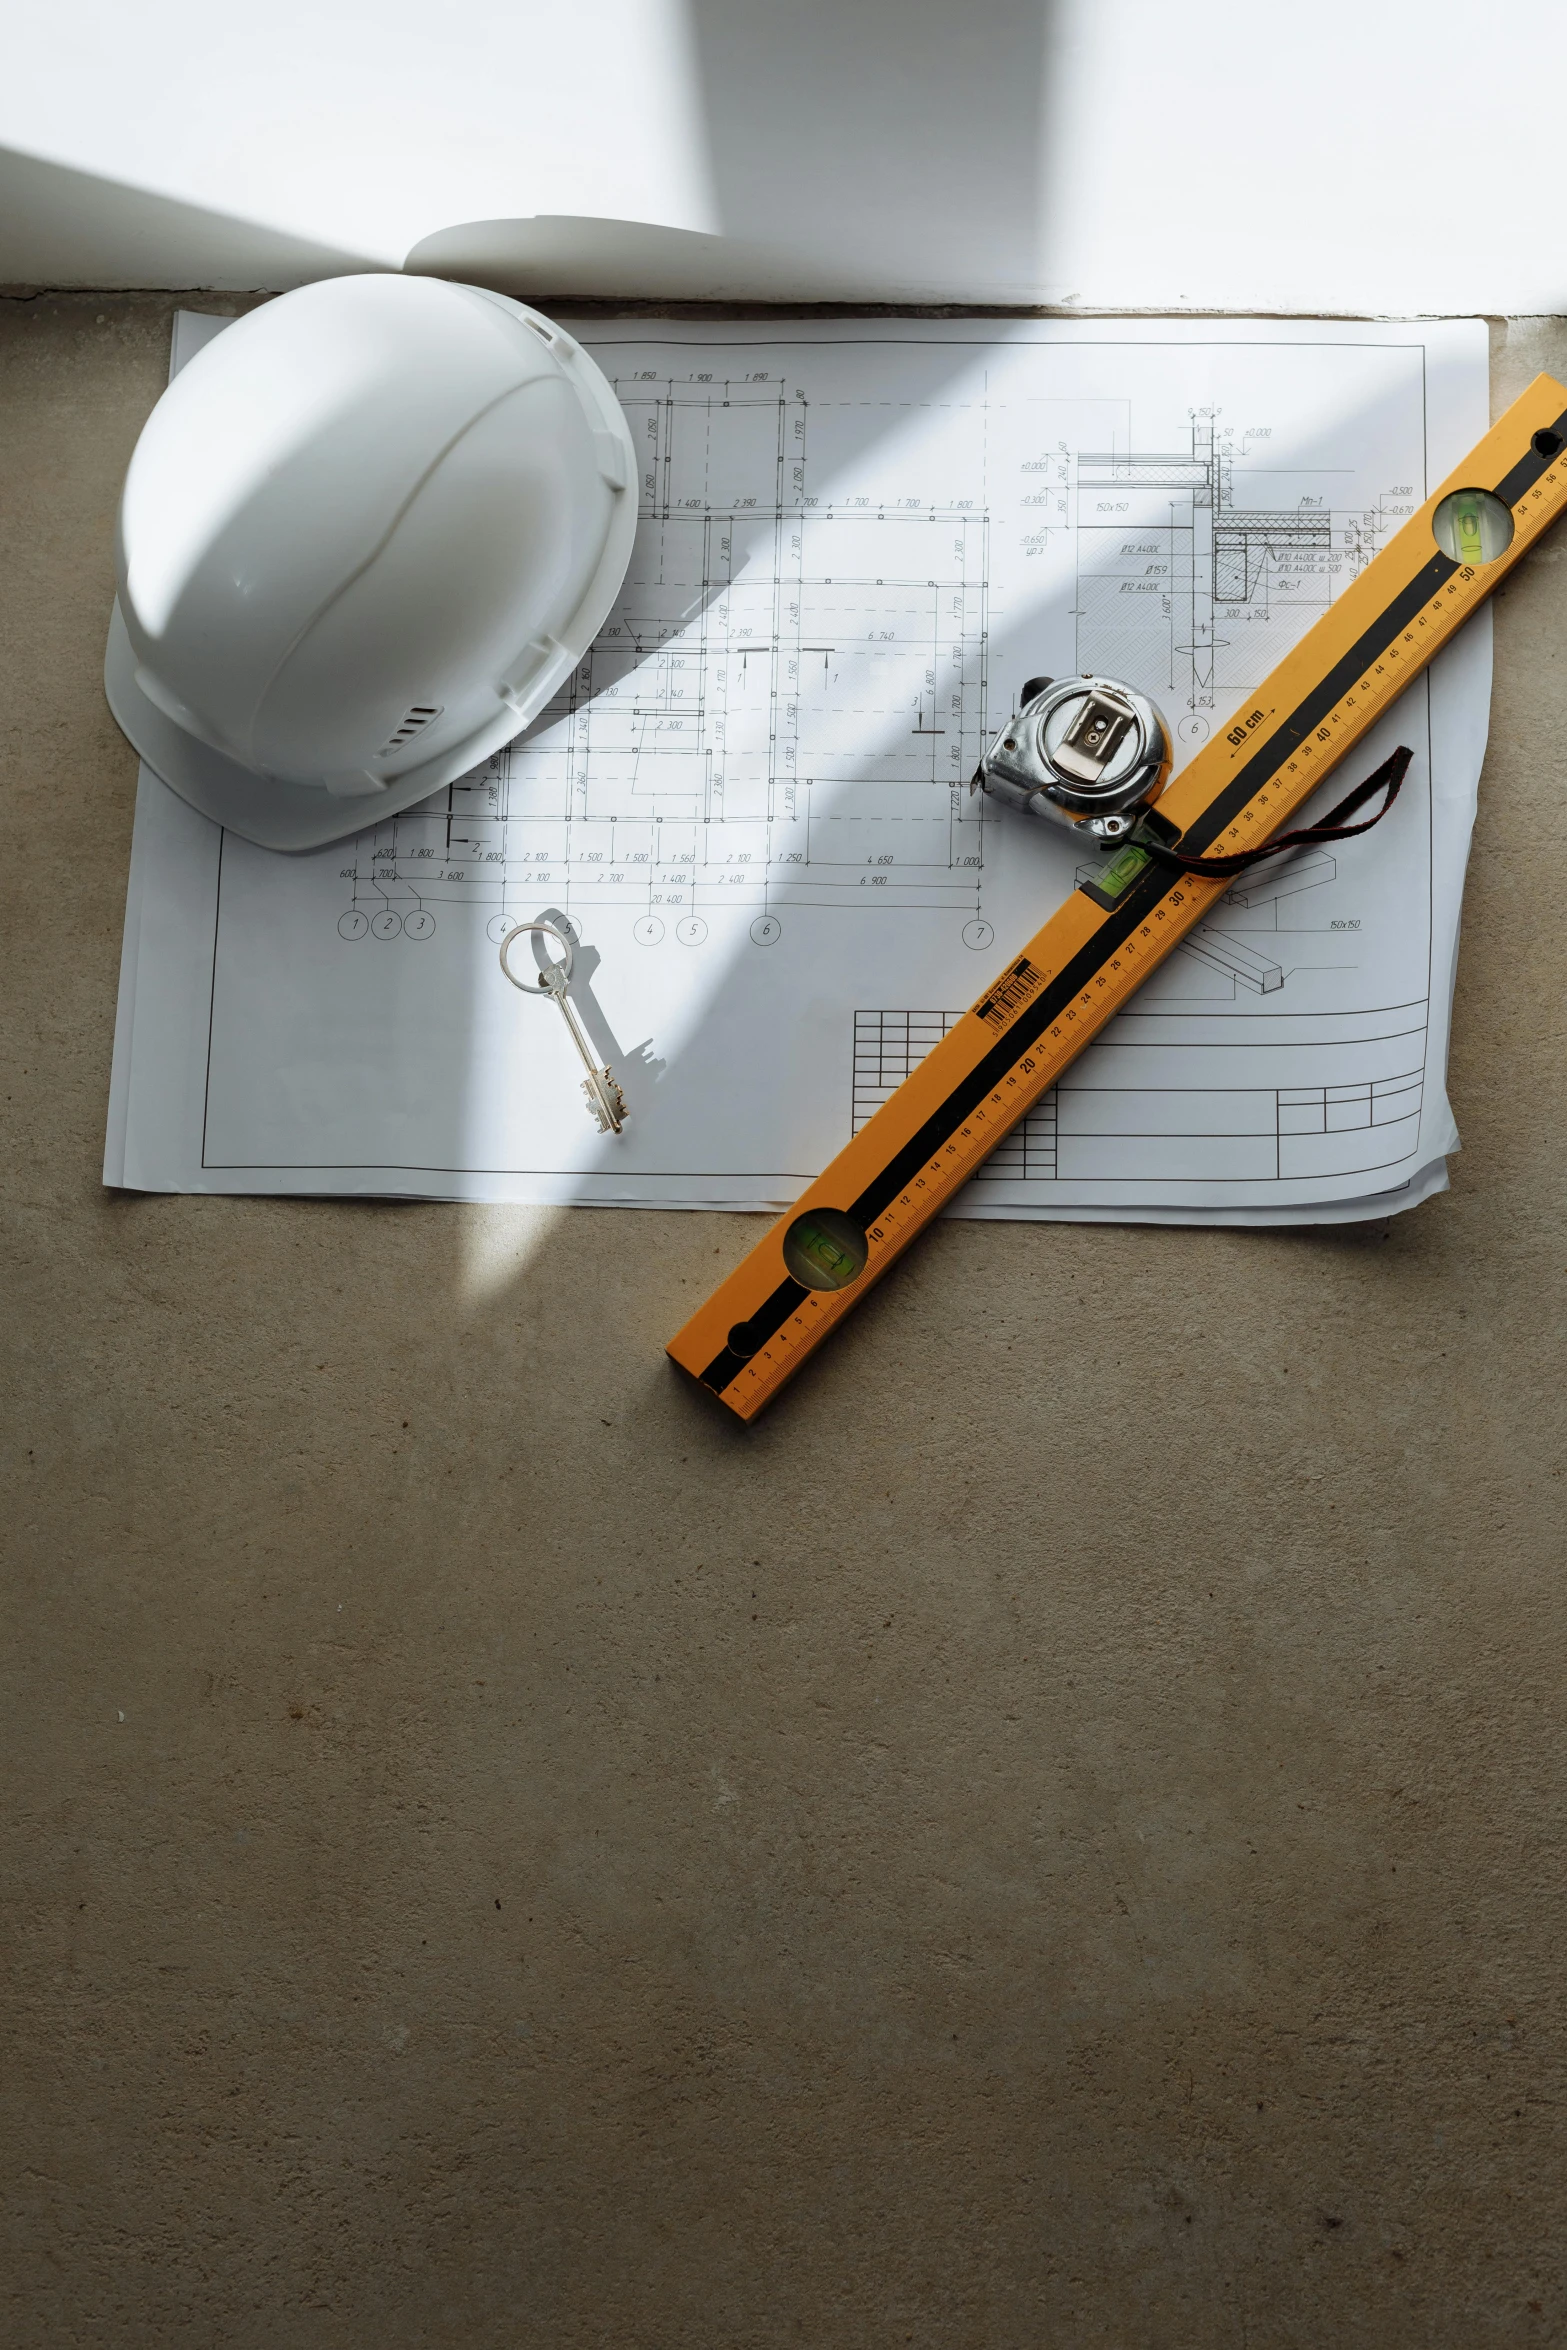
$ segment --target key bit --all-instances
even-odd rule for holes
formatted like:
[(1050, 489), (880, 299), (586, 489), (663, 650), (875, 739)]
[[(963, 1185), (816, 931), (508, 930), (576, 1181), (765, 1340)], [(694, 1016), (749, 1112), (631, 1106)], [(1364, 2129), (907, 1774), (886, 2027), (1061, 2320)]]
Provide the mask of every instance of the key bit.
[(622, 1130), (626, 1113), (623, 1093), (608, 1068), (602, 1065), (582, 1082), (582, 1090), (602, 1132), (618, 1132)]
[(549, 993), (563, 1016), (574, 1043), (588, 1073), (581, 1087), (602, 1131), (618, 1133), (622, 1130), (626, 1114), (623, 1093), (608, 1067), (597, 1062), (569, 1000), (566, 968), (562, 964), (552, 963), (540, 974), (539, 985)]

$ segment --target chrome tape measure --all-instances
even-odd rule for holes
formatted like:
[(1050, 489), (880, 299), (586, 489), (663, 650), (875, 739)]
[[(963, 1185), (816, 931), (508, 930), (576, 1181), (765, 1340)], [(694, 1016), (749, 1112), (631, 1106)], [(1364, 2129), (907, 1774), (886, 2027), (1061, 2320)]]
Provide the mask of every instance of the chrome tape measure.
[(1037, 677), (1024, 686), (1018, 711), (1001, 730), (982, 761), (972, 784), (1007, 804), (1065, 824), (1105, 847), (1119, 843), (1131, 831), (1138, 811), (1156, 801), (1170, 773), (1171, 757), (1168, 729), (1153, 702), (1132, 687), (1095, 675), (1060, 681)]

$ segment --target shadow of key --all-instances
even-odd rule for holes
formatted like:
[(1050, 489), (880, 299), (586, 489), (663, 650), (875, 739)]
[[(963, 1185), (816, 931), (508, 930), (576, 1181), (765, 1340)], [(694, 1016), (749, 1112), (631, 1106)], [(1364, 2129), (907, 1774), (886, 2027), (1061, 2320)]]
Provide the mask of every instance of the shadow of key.
[[(613, 1071), (626, 1097), (629, 1112), (635, 1109), (641, 1089), (640, 1081), (655, 1085), (664, 1075), (668, 1063), (650, 1052), (650, 1039), (629, 1050), (622, 1048), (593, 989), (592, 981), (603, 960), (598, 948), (583, 941), (578, 923), (557, 907), (545, 907), (533, 919), (549, 924), (571, 940), (574, 959), (568, 993), (599, 1060)], [(548, 958), (548, 941), (535, 932), (531, 940), (535, 960), (542, 971)]]

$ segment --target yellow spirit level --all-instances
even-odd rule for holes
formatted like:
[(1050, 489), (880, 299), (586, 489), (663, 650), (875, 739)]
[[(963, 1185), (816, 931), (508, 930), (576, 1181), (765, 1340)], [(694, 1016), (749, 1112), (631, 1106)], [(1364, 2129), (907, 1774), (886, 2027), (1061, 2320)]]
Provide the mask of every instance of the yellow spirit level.
[[(1069, 898), (673, 1339), (667, 1352), (745, 1422), (753, 1418), (1221, 895), (1228, 879), (1168, 871), (1138, 850), (1134, 842)], [(1158, 836), (1188, 857), (1218, 858), (1258, 847), (1280, 827), (1564, 510), (1567, 500), (1567, 387), (1542, 374), (1280, 663), (1224, 737), (1207, 744), (1157, 800)]]

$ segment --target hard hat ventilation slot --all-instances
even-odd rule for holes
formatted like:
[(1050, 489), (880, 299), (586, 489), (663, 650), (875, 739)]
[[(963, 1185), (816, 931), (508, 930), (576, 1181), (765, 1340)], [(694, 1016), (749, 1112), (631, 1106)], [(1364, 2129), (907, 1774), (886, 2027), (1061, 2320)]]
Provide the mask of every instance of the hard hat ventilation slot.
[(414, 705), (410, 707), (400, 724), (376, 755), (383, 758), (394, 755), (442, 714), (441, 706)]

